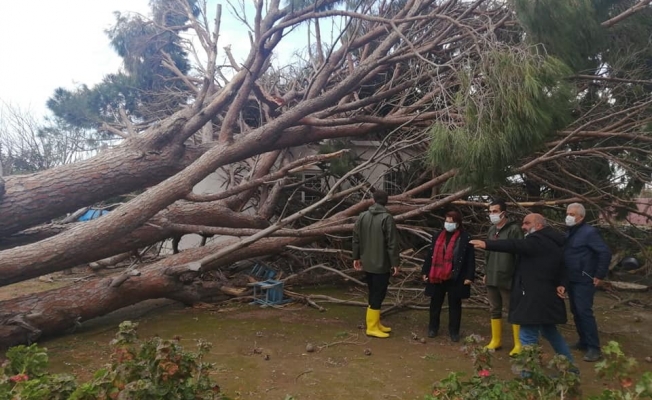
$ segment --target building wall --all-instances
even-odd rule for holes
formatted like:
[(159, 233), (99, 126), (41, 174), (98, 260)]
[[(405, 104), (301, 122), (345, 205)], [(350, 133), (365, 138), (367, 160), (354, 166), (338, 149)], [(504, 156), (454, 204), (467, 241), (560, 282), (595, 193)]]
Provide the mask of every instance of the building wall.
[[(388, 190), (392, 194), (391, 189), (395, 186), (390, 182), (385, 182), (386, 174), (389, 167), (395, 165), (402, 159), (409, 158), (414, 154), (403, 152), (397, 155), (383, 159), (362, 173), (371, 185), (377, 188)], [(206, 177), (193, 188), (193, 192), (199, 194), (214, 194), (227, 188), (227, 182), (231, 181), (233, 173), (225, 169), (221, 169)], [(352, 151), (363, 160), (369, 160), (375, 153), (380, 143), (367, 141), (351, 142), (354, 146)], [(320, 151), (318, 146), (302, 146), (291, 149), (283, 163), (288, 163), (307, 156), (316, 154)], [(183, 236), (179, 244), (179, 249), (183, 250), (200, 246), (202, 236), (195, 234), (188, 234)], [(318, 167), (313, 166), (302, 172), (303, 176), (317, 175), (322, 172)], [(229, 237), (216, 236), (207, 240), (211, 243), (217, 241), (225, 240)], [(172, 252), (170, 240), (163, 246), (167, 251)], [(233, 171), (238, 168), (237, 164), (228, 166)], [(302, 200), (308, 193), (300, 193)], [(334, 178), (329, 184), (335, 184)], [(249, 208), (252, 213), (254, 208)], [(326, 184), (322, 182), (324, 189)], [(251, 159), (246, 162), (253, 162)]]

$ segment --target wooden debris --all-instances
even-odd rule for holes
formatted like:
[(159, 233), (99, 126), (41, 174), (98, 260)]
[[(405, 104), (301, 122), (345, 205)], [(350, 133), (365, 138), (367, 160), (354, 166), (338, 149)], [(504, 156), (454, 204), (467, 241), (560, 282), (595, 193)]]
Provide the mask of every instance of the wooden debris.
[(621, 281), (604, 281), (604, 285), (612, 288), (616, 290), (626, 291), (643, 292), (647, 291), (651, 287), (644, 285), (640, 284)]

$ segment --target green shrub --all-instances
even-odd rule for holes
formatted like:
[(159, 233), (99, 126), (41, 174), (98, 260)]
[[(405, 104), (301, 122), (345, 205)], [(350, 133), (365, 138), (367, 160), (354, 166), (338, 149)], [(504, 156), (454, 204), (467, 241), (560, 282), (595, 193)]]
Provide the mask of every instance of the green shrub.
[[(425, 396), (425, 400), (445, 399), (466, 400), (511, 400), (524, 399), (531, 400), (572, 399), (581, 398), (580, 377), (577, 370), (564, 356), (555, 355), (544, 368), (542, 363), (541, 350), (539, 346), (524, 346), (523, 350), (512, 362), (514, 371), (518, 373), (518, 378), (507, 380), (496, 377), (491, 371), (491, 352), (483, 348), (480, 336), (472, 335), (465, 339), (465, 351), (473, 360), (475, 373), (470, 379), (462, 380), (463, 373), (454, 372), (434, 385), (433, 392)], [(603, 347), (604, 359), (594, 367), (600, 376), (611, 380), (615, 383), (598, 395), (588, 397), (589, 400), (627, 400), (652, 399), (652, 372), (645, 372), (636, 384), (632, 377), (637, 362), (633, 359), (626, 357), (617, 343), (612, 341)]]
[(185, 352), (179, 342), (179, 338), (168, 340), (155, 337), (140, 343), (136, 334), (137, 324), (125, 320), (120, 326), (116, 337), (111, 343), (113, 350), (110, 364), (97, 371), (89, 382), (78, 385), (74, 376), (67, 374), (51, 374), (47, 373), (48, 359), (46, 350), (35, 345), (13, 347), (6, 354), (7, 360), (0, 371), (0, 400), (9, 399), (34, 400), (94, 400), (98, 399), (169, 400), (206, 400), (227, 399), (221, 394), (219, 386), (211, 380), (209, 373), (214, 369), (213, 365), (202, 361), (211, 348), (211, 343), (198, 341), (198, 353)]

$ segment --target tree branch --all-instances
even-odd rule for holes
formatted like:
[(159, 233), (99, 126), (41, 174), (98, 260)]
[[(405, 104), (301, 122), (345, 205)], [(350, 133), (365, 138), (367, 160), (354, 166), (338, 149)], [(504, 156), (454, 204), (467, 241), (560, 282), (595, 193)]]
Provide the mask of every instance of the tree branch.
[(652, 0), (641, 0), (636, 4), (620, 14), (608, 20), (601, 23), (601, 27), (609, 28), (636, 13), (644, 9), (652, 3)]
[(225, 199), (240, 193), (281, 178), (289, 174), (296, 173), (312, 165), (334, 158), (340, 157), (349, 151), (347, 148), (333, 153), (309, 156), (295, 161), (275, 172), (266, 176), (246, 182), (227, 190), (216, 194), (202, 195), (191, 193), (186, 196), (187, 200), (198, 202), (208, 202)]

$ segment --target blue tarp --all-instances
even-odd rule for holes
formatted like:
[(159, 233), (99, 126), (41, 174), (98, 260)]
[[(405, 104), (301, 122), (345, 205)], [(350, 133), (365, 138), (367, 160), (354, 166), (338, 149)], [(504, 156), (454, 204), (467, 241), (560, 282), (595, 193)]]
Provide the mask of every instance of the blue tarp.
[(109, 210), (90, 209), (80, 217), (79, 216), (78, 221), (82, 222), (83, 221), (87, 221), (99, 218), (101, 216), (109, 213)]

